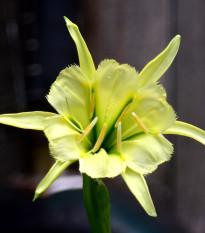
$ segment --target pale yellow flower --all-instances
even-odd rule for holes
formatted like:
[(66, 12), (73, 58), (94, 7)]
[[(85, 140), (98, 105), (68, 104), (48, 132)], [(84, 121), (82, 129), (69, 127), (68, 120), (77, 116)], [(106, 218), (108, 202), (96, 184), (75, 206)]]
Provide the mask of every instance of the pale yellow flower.
[(144, 175), (151, 173), (162, 163), (169, 160), (173, 151), (173, 146), (162, 134), (177, 134), (192, 137), (205, 145), (205, 132), (193, 126), (176, 120), (175, 112), (166, 100), (166, 90), (157, 82), (169, 67), (177, 54), (180, 42), (180, 35), (175, 36), (164, 51), (149, 63), (145, 67), (139, 74), (134, 68), (126, 64), (120, 64), (113, 60), (103, 60), (96, 70), (89, 51), (76, 25), (66, 18), (67, 27), (76, 45), (79, 57), (80, 66), (74, 65), (64, 69), (53, 84), (47, 97), (48, 101), (56, 110), (57, 114), (46, 112), (28, 112), (13, 114), (5, 114), (0, 116), (0, 123), (28, 129), (43, 130), (48, 139), (50, 152), (56, 162), (36, 189), (35, 199), (50, 186), (53, 181), (73, 162), (79, 161), (79, 169), (81, 173), (85, 173), (92, 178), (102, 178), (122, 176), (129, 188), (149, 215), (156, 216), (156, 212), (145, 180)]

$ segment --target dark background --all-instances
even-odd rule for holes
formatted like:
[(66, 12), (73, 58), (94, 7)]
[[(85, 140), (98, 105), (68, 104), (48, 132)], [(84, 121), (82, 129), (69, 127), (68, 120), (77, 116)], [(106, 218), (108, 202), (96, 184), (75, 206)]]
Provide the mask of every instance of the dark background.
[[(171, 39), (178, 33), (182, 36), (181, 46), (177, 57), (169, 71), (165, 74), (161, 81), (168, 91), (168, 100), (174, 107), (180, 120), (205, 128), (205, 112), (204, 108), (205, 92), (205, 0), (144, 0), (112, 0), (108, 1), (98, 0), (49, 0), (30, 0), (0, 0), (0, 113), (7, 113), (38, 110), (53, 111), (47, 102), (45, 96), (48, 92), (51, 85), (61, 70), (70, 64), (78, 63), (76, 48), (68, 32), (63, 19), (64, 15), (78, 25), (85, 39), (93, 57), (96, 67), (103, 58), (112, 58), (121, 63), (128, 63), (140, 71), (144, 65), (162, 51)], [(32, 203), (32, 197), (36, 185), (46, 173), (53, 162), (49, 155), (47, 147), (47, 141), (42, 132), (29, 131), (1, 125), (0, 130), (0, 226), (1, 232), (89, 232), (89, 228), (84, 210), (81, 190), (67, 191), (50, 195), (51, 191), (46, 193), (48, 197)], [(162, 165), (152, 174), (146, 177), (159, 218), (152, 218), (146, 215), (125, 185), (121, 178), (106, 180), (110, 193), (112, 206), (111, 211), (113, 232), (120, 233), (205, 233), (205, 165), (204, 146), (190, 139), (178, 136), (168, 137), (174, 144), (175, 152), (171, 161)], [(68, 180), (72, 180), (72, 175), (79, 175), (77, 163), (68, 172)], [(65, 182), (62, 188), (67, 189)]]

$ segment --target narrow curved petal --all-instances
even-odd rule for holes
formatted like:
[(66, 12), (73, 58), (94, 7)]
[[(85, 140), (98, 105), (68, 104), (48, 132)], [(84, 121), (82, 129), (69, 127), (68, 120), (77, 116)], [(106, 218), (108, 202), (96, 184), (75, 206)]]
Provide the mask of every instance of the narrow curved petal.
[(55, 117), (51, 118), (47, 121), (47, 124), (44, 131), (48, 139), (49, 143), (49, 147), (51, 155), (56, 159), (62, 162), (64, 162), (72, 160), (78, 160), (80, 155), (84, 153), (90, 149), (91, 145), (88, 139), (87, 138), (82, 142), (78, 144), (77, 140), (80, 136), (80, 134), (73, 128), (72, 128), (64, 118), (60, 116)]
[(125, 169), (125, 165), (120, 156), (116, 154), (110, 154), (108, 155), (104, 149), (101, 149), (98, 153), (94, 154), (86, 154), (82, 157), (80, 159), (80, 171), (81, 173), (85, 173), (89, 176), (93, 178), (111, 178), (116, 176), (123, 172)]
[(95, 71), (95, 67), (90, 53), (84, 40), (79, 30), (77, 25), (73, 23), (66, 17), (64, 17), (68, 29), (70, 34), (76, 45), (78, 53), (79, 60), (80, 66), (82, 70), (87, 76), (91, 81)]
[(143, 176), (139, 173), (135, 172), (132, 170), (128, 168), (127, 168), (125, 172), (125, 173), (122, 174), (122, 176), (125, 182), (130, 190), (136, 198), (147, 213), (149, 215), (155, 217), (157, 216), (155, 208), (146, 182)]
[(177, 121), (173, 124), (173, 125), (164, 132), (164, 134), (176, 134), (189, 137), (192, 138), (205, 145), (205, 131), (200, 129), (200, 128), (194, 126), (183, 122)]
[(35, 191), (35, 195), (33, 199), (34, 202), (50, 185), (60, 176), (60, 175), (66, 168), (74, 162), (75, 161), (70, 161), (64, 162), (56, 161), (54, 165), (51, 168), (47, 174), (39, 184), (36, 189)]
[(109, 132), (110, 127), (114, 124), (121, 111), (126, 105), (130, 101), (131, 101), (135, 94), (137, 90), (138, 84), (138, 78), (137, 73), (135, 69), (126, 64), (120, 65), (116, 61), (112, 60), (103, 60), (100, 64), (95, 74), (93, 82), (93, 89), (95, 94), (96, 100), (96, 104), (95, 113), (98, 118), (97, 127), (98, 136), (104, 123), (108, 124), (107, 125), (107, 132)]
[(155, 58), (146, 65), (140, 73), (139, 76), (139, 87), (142, 87), (148, 84), (153, 82), (157, 82), (160, 78), (166, 71), (172, 63), (178, 51), (180, 43), (180, 35), (178, 35), (174, 37), (164, 51), (162, 52)]
[(84, 75), (81, 69), (77, 66), (71, 66), (61, 71), (57, 79), (53, 84), (47, 97), (48, 101), (56, 110), (60, 115), (68, 117), (70, 119), (74, 120), (81, 129), (84, 130), (90, 122), (89, 117), (90, 111), (89, 113), (90, 105), (90, 94), (91, 90), (90, 83), (89, 79)]
[[(128, 167), (129, 167), (136, 172), (138, 172), (142, 174), (147, 174), (153, 172), (158, 166), (160, 164), (170, 159), (173, 152), (173, 147), (171, 143), (164, 137), (160, 134), (156, 135), (152, 135), (150, 134), (148, 135), (142, 134), (135, 137), (130, 140), (123, 141), (122, 144), (122, 157)], [(116, 147), (110, 150), (112, 152), (116, 151)]]
[(0, 123), (8, 125), (25, 129), (41, 130), (45, 130), (44, 129), (46, 122), (44, 121), (48, 120), (46, 119), (55, 116), (56, 116), (56, 114), (48, 112), (36, 111), (32, 112), (25, 112), (13, 114), (6, 114), (0, 115)]

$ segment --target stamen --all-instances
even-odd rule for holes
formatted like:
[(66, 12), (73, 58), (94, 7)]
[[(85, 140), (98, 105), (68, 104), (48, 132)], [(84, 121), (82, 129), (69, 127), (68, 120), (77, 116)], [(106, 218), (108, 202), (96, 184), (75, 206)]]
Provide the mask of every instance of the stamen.
[(122, 145), (121, 140), (122, 142), (121, 137), (121, 120), (118, 124), (117, 131), (117, 149), (121, 154), (122, 150)]
[(139, 126), (145, 133), (146, 134), (148, 135), (149, 134), (149, 130), (147, 128), (141, 120), (134, 111), (133, 113), (132, 111), (132, 115), (136, 121)]
[(93, 120), (84, 131), (80, 136), (77, 141), (77, 143), (79, 143), (90, 133), (92, 129), (95, 125), (97, 123), (98, 117), (95, 117)]
[(95, 107), (95, 94), (96, 93), (92, 92), (91, 97), (90, 111), (90, 117), (89, 115), (90, 119), (94, 116), (93, 115)]
[(82, 130), (79, 128), (70, 120), (64, 115), (65, 116), (63, 116), (66, 121), (78, 131), (81, 133), (82, 133)]
[(95, 152), (99, 149), (104, 139), (106, 132), (107, 128), (107, 124), (105, 123), (104, 122), (102, 129), (98, 138), (92, 150), (90, 151), (94, 153)]
[(121, 114), (117, 121), (116, 120), (115, 127), (118, 127), (118, 123), (122, 121), (126, 115), (129, 110), (132, 103), (129, 103), (124, 109)]

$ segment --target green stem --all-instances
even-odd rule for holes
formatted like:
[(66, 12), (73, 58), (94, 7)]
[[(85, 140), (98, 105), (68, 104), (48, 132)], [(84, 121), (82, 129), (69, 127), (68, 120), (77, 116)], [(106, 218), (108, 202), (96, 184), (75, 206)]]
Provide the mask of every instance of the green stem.
[(107, 189), (105, 185), (101, 179), (97, 179), (97, 180), (91, 178), (85, 174), (83, 174), (83, 195), (84, 203), (87, 214), (88, 219), (92, 233), (111, 233), (110, 216), (110, 207), (109, 194)]

